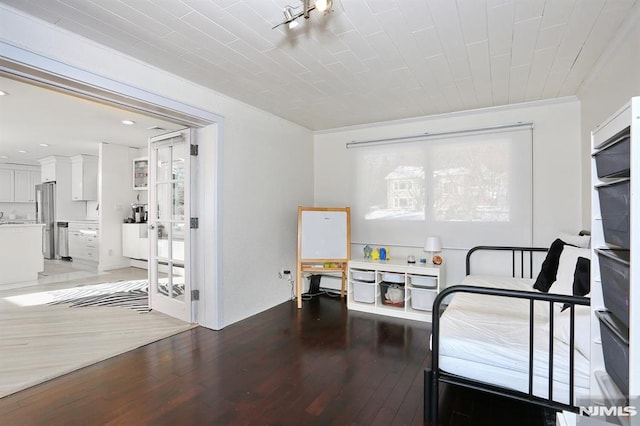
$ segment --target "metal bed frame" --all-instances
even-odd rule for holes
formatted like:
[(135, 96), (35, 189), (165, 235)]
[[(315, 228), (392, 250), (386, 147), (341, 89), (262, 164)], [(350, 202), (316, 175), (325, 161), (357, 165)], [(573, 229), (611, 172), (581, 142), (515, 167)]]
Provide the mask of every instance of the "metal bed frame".
[[(569, 296), (536, 292), (459, 285), (447, 288), (439, 293), (434, 302), (432, 314), (432, 366), (424, 371), (424, 419), (434, 425), (438, 424), (439, 383), (451, 384), (531, 403), (555, 410), (567, 410), (577, 412), (578, 408), (574, 406), (574, 373), (575, 305), (589, 306), (591, 300), (586, 297)], [(450, 295), (460, 292), (523, 299), (529, 300), (529, 360), (528, 373), (529, 377), (528, 392), (522, 392), (478, 381), (443, 371), (439, 367), (440, 316), (445, 298)], [(548, 399), (533, 394), (533, 358), (534, 302), (549, 303), (551, 313), (555, 303), (568, 304), (570, 311), (570, 334), (569, 365), (571, 370), (569, 388), (569, 404), (553, 401), (553, 383), (554, 315), (549, 316), (549, 336)], [(466, 274), (470, 275), (470, 257), (475, 252), (484, 250), (512, 251), (512, 276), (517, 277), (517, 260), (519, 256), (520, 277), (524, 277), (524, 267), (527, 256), (529, 263), (529, 278), (532, 278), (533, 252), (547, 252), (547, 248), (495, 246), (477, 246), (468, 251), (466, 259)]]

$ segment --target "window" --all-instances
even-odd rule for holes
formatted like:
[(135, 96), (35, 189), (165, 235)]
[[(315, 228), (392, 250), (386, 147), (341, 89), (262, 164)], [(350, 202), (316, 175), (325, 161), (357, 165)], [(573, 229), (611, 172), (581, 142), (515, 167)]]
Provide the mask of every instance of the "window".
[(354, 242), (421, 246), (426, 235), (439, 235), (446, 246), (466, 248), (478, 244), (531, 244), (532, 179), (531, 128), (518, 128), (505, 131), (481, 132), (471, 135), (367, 146), (351, 149), (355, 186), (352, 210), (352, 238)]

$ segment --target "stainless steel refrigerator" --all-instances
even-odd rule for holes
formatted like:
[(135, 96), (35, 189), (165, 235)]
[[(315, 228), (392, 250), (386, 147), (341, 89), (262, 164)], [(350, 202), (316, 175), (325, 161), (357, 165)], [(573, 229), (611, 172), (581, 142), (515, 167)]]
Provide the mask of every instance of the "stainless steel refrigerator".
[(51, 182), (40, 184), (35, 186), (36, 196), (36, 222), (44, 224), (43, 231), (43, 254), (45, 259), (55, 259), (56, 254), (55, 249), (55, 182)]

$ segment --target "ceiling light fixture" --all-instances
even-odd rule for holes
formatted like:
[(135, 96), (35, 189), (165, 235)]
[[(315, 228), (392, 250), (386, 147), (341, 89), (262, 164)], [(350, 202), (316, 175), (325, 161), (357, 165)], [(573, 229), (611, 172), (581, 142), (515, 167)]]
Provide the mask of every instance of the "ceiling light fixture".
[(27, 153), (27, 151), (25, 150), (19, 150), (16, 152), (21, 153)]
[[(296, 20), (303, 16), (306, 20), (310, 17), (309, 13), (313, 10), (317, 10), (321, 12), (325, 15), (332, 11), (332, 0), (300, 0), (303, 6), (294, 6), (288, 5), (283, 8), (283, 13), (286, 19), (272, 28), (272, 30), (282, 25), (288, 24), (288, 28), (292, 29), (298, 26), (299, 24)], [(301, 12), (294, 13), (294, 9), (298, 9), (302, 7)]]
[(3, 159), (8, 159), (9, 157), (5, 155), (0, 155), (0, 158)]
[(135, 124), (135, 122), (131, 120), (122, 120), (121, 122), (126, 125), (131, 125)]
[(0, 90), (0, 96), (4, 96), (8, 95), (8, 93), (4, 91)]
[(292, 29), (298, 26), (299, 24), (295, 19), (293, 16), (293, 8), (290, 6), (286, 6), (283, 10), (283, 11), (285, 18), (285, 22), (288, 22), (288, 29)]
[(331, 11), (332, 5), (332, 0), (316, 0), (315, 5), (316, 10), (317, 10), (326, 14), (327, 13)]
[(42, 147), (47, 147), (50, 145), (46, 143), (40, 143), (39, 145)]

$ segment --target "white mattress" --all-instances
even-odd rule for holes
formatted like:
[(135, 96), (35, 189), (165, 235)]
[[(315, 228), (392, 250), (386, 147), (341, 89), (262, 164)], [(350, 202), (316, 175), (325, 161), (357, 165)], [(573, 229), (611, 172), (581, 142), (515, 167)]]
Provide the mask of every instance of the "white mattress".
[[(528, 393), (529, 323), (529, 300), (524, 300), (457, 292), (441, 317), (439, 366), (442, 370), (468, 378)], [(548, 303), (536, 302), (534, 337), (534, 395), (548, 398)], [(553, 401), (569, 403), (569, 346), (558, 339), (554, 339)], [(534, 280), (492, 276), (469, 276), (460, 284), (531, 291)], [(574, 396), (587, 395), (589, 390), (589, 360), (576, 350), (574, 361)]]

